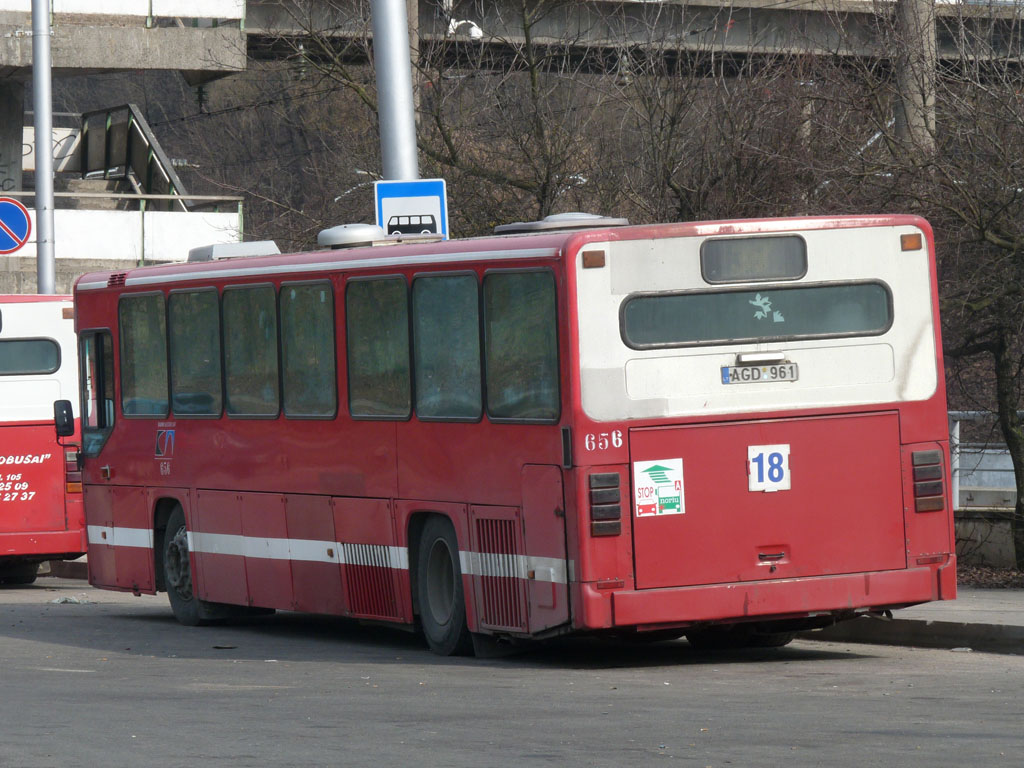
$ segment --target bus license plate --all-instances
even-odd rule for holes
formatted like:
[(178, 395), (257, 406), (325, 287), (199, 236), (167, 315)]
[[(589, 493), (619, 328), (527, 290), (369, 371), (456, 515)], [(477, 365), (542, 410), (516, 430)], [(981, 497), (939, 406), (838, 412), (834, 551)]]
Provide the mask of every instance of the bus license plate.
[(723, 366), (721, 370), (722, 384), (730, 384), (780, 382), (796, 381), (798, 377), (798, 367), (796, 363), (782, 363), (782, 364), (743, 366)]

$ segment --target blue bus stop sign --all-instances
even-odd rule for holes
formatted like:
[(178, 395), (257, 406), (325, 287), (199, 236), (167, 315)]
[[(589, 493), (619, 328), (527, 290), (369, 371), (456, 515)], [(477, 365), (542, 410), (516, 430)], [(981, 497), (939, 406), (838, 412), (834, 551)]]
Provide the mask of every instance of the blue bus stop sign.
[(0, 197), (0, 254), (6, 254), (14, 252), (21, 248), (28, 240), (31, 233), (31, 221), (28, 209), (19, 201), (12, 198)]
[(423, 179), (406, 181), (376, 181), (375, 186), (376, 220), (378, 225), (383, 228), (388, 236), (439, 234), (448, 239), (446, 188), (444, 179)]

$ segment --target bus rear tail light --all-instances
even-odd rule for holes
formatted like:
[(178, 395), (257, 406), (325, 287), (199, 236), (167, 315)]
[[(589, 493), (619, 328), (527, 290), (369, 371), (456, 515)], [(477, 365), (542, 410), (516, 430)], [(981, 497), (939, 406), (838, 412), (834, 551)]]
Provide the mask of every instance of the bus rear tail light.
[(621, 534), (621, 508), (620, 477), (618, 473), (594, 473), (588, 476), (591, 528), (591, 536), (611, 536)]
[(945, 486), (944, 482), (942, 452), (938, 450), (929, 450), (925, 451), (916, 451), (911, 454), (913, 469), (915, 508), (917, 512), (939, 511), (945, 509)]
[(82, 473), (78, 464), (78, 450), (73, 451), (65, 451), (65, 471), (66, 493), (83, 493), (82, 480)]

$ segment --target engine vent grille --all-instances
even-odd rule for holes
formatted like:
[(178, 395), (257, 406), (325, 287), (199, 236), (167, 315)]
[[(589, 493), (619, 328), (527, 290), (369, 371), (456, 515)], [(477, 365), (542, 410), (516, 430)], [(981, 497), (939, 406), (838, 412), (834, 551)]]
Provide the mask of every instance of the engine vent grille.
[(480, 555), (481, 609), (480, 622), (489, 628), (516, 631), (527, 631), (524, 586), (517, 532), (517, 522), (512, 519), (476, 519), (476, 531)]
[(344, 543), (342, 547), (346, 594), (349, 610), (354, 614), (362, 616), (387, 619), (398, 618), (397, 605), (394, 580), (394, 573), (391, 567), (387, 547), (378, 545), (367, 545)]

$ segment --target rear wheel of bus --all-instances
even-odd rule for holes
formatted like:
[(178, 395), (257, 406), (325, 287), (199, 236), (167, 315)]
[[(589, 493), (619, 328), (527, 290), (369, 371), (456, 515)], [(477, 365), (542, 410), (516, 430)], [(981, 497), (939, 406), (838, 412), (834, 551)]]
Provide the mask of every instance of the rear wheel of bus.
[(471, 637), (466, 624), (465, 598), (459, 561), (457, 538), (453, 527), (446, 518), (435, 516), (426, 523), (420, 536), (417, 565), (416, 581), (422, 631), (431, 650), (440, 655), (466, 655), (472, 649)]

